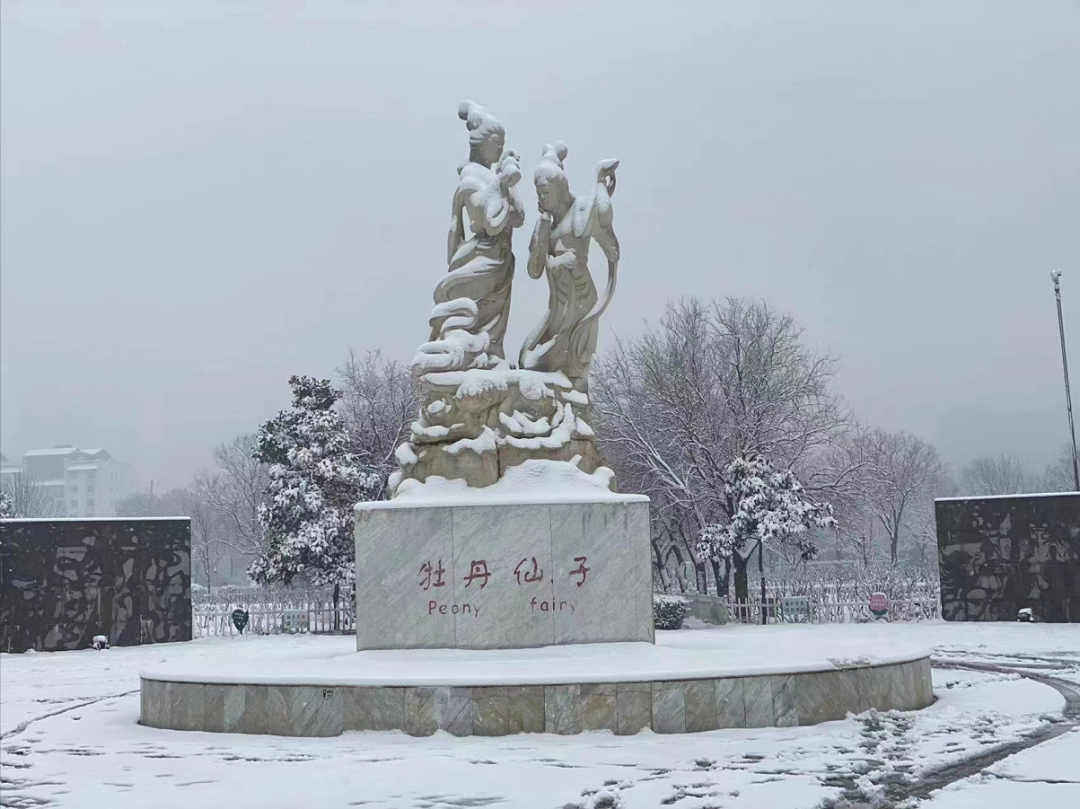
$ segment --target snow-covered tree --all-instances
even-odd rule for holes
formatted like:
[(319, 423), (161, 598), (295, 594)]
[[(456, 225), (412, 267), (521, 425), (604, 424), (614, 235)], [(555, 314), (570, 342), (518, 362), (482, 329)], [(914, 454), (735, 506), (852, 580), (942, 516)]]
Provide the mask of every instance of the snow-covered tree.
[(420, 408), (416, 381), (408, 368), (395, 361), (384, 359), (380, 351), (372, 351), (360, 357), (351, 349), (343, 366), (338, 369), (342, 387), (340, 410), (350, 437), (349, 449), (367, 469), (380, 472), (382, 480), (379, 491), (373, 499), (381, 499), (386, 496), (386, 485), (390, 474), (400, 467), (394, 452), (408, 438), (410, 427)]
[(853, 441), (862, 446), (862, 453), (866, 460), (860, 485), (866, 506), (883, 528), (888, 539), (891, 564), (898, 563), (901, 535), (907, 533), (910, 537), (910, 527), (917, 516), (915, 512), (922, 510), (923, 517), (916, 522), (925, 523), (925, 516), (933, 514), (933, 497), (945, 470), (935, 447), (917, 436), (902, 432), (892, 433), (876, 429), (860, 433)]
[[(725, 524), (710, 524), (703, 529), (697, 548), (698, 558), (727, 561), (737, 554), (747, 560), (755, 551), (759, 551), (759, 570), (765, 547), (776, 551), (793, 550), (803, 559), (813, 559), (818, 551), (811, 534), (811, 529), (835, 526), (832, 505), (809, 498), (791, 469), (776, 470), (762, 454), (735, 458), (725, 469), (725, 493), (731, 505), (731, 519)], [(736, 575), (736, 597), (747, 599), (746, 566), (742, 565), (743, 576)]]
[(220, 524), (219, 540), (230, 554), (241, 558), (258, 556), (262, 551), (262, 534), (258, 516), (259, 506), (265, 501), (268, 482), (267, 466), (256, 457), (256, 435), (245, 434), (215, 448), (213, 452), (215, 467), (212, 471), (197, 475), (192, 487), (193, 492), (218, 516)]
[(693, 298), (670, 302), (660, 322), (632, 341), (618, 342), (593, 364), (590, 396), (604, 463), (614, 469), (621, 488), (648, 494), (652, 502), (653, 556), (660, 570), (674, 570), (680, 581), (683, 561), (695, 560), (699, 589), (705, 589), (708, 567), (718, 594), (728, 594), (731, 574), (745, 581), (745, 558), (732, 554), (729, 565), (717, 560), (700, 560), (694, 550), (704, 527), (728, 524), (733, 517), (725, 472), (732, 459), (761, 453), (778, 468), (791, 470), (811, 496), (832, 500), (850, 485), (860, 459), (846, 464), (847, 456), (827, 457), (829, 449), (848, 429), (851, 417), (834, 391), (835, 359), (811, 350), (793, 319), (756, 299), (730, 299), (709, 304)]
[(348, 449), (350, 438), (335, 407), (339, 394), (328, 381), (296, 375), (289, 380), (293, 393), (293, 406), (261, 425), (256, 440), (255, 458), (268, 465), (267, 501), (259, 507), (259, 519), (264, 535), (264, 552), (248, 569), (252, 578), (258, 583), (290, 582), (299, 575), (316, 584), (342, 584), (354, 581), (353, 505), (360, 500), (370, 499), (380, 486), (380, 475), (362, 466)]
[(0, 518), (12, 518), (16, 516), (14, 508), (14, 504), (12, 498), (4, 491), (0, 491)]
[(38, 518), (62, 516), (62, 506), (58, 505), (48, 487), (42, 485), (38, 479), (25, 471), (3, 476), (0, 486), (15, 517), (26, 518)]

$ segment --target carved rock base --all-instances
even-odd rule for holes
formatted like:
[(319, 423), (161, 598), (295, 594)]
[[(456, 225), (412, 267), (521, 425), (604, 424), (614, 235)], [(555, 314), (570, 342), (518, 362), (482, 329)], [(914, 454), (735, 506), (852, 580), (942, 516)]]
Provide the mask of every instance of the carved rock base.
[(458, 648), (465, 649), (504, 649), (550, 645), (626, 641), (653, 641), (652, 588), (648, 498), (638, 495), (611, 495), (592, 502), (530, 502), (436, 506), (388, 501), (357, 504), (355, 525), (357, 578), (356, 595), (358, 649)]

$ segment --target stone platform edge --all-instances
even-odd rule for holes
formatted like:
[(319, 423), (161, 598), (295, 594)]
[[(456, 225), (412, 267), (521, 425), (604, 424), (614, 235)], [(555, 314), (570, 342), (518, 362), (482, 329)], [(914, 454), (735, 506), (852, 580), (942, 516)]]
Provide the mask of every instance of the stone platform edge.
[(159, 729), (331, 738), (345, 731), (402, 731), (413, 736), (428, 736), (440, 730), (459, 736), (495, 736), (533, 732), (565, 735), (604, 730), (627, 736), (645, 729), (664, 734), (696, 732), (728, 728), (792, 727), (836, 720), (871, 709), (909, 711), (927, 707), (934, 701), (929, 656), (902, 663), (860, 665), (828, 671), (656, 681), (499, 686), (358, 686), (194, 683), (141, 677), (140, 724)]

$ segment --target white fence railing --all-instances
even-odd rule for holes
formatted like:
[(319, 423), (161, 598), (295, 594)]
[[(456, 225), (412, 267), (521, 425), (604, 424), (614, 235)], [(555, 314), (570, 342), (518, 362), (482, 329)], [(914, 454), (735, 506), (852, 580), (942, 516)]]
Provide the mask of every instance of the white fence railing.
[[(263, 635), (281, 634), (285, 632), (286, 613), (307, 613), (307, 621), (290, 620), (292, 624), (306, 624), (308, 632), (320, 634), (350, 634), (355, 632), (355, 616), (351, 607), (335, 607), (331, 604), (314, 604), (303, 606), (290, 604), (281, 606), (269, 605), (242, 607), (248, 614), (248, 623), (242, 634)], [(193, 628), (195, 637), (232, 636), (239, 634), (232, 619), (233, 608), (224, 608), (216, 606), (198, 606), (193, 609)]]
[[(879, 619), (872, 613), (868, 602), (832, 602), (809, 599), (809, 623), (847, 623), (868, 622), (876, 620), (899, 621), (905, 622), (936, 619), (940, 616), (938, 599), (925, 598), (891, 601), (886, 615)], [(760, 601), (740, 602), (727, 601), (725, 604), (729, 620), (737, 623), (762, 624), (762, 605)], [(777, 604), (770, 600), (765, 606), (769, 623), (782, 622), (784, 618)]]
[[(249, 619), (243, 634), (269, 635), (286, 633), (286, 623), (306, 625), (308, 632), (319, 634), (353, 634), (356, 627), (355, 615), (351, 607), (342, 606), (334, 607), (332, 603), (299, 604), (291, 603), (280, 605), (265, 604), (246, 607)], [(809, 599), (809, 617), (797, 619), (815, 623), (854, 623), (878, 620), (871, 612), (868, 602), (836, 602)], [(195, 637), (233, 636), (240, 634), (232, 620), (233, 608), (202, 604), (193, 609), (193, 628)], [(891, 601), (887, 616), (879, 620), (898, 621), (916, 621), (940, 618), (938, 599), (925, 598)], [(746, 624), (760, 624), (762, 608), (760, 601), (740, 602), (714, 599), (726, 609), (728, 621)], [(771, 600), (765, 606), (770, 623), (784, 622), (784, 616), (776, 603)], [(297, 621), (296, 611), (308, 616)], [(293, 613), (287, 623), (285, 613)]]

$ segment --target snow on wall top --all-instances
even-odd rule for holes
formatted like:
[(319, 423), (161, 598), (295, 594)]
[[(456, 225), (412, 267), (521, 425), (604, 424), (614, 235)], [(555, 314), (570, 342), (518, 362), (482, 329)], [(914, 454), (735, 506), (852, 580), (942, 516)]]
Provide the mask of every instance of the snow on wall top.
[(944, 502), (977, 500), (1018, 499), (1050, 497), (1057, 497), (1080, 496), (1080, 492), (1044, 492), (1042, 493), (1030, 493), (1003, 495), (979, 495), (935, 498), (935, 502)]
[(19, 518), (2, 518), (3, 523), (36, 522), (113, 522), (134, 521), (183, 520), (191, 521), (189, 516), (155, 516), (151, 517), (41, 517)]

